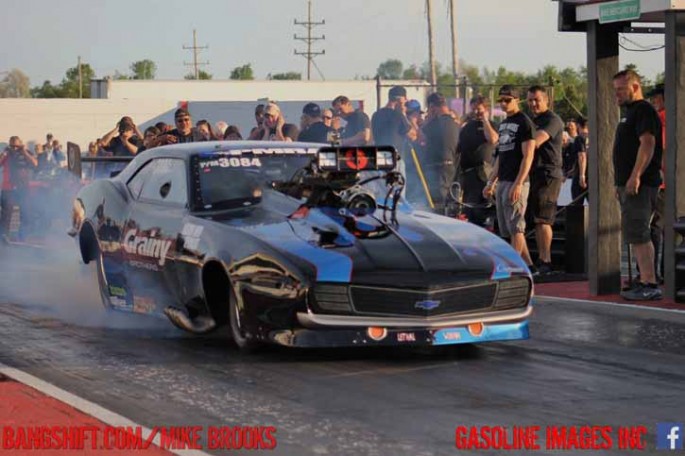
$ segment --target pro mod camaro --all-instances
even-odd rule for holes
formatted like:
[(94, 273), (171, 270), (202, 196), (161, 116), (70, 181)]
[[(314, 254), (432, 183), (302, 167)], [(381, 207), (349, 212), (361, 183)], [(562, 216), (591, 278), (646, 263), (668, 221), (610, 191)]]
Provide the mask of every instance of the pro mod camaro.
[(397, 157), (394, 149), (381, 147), (347, 148), (298, 143), (208, 142), (161, 147), (136, 156), (117, 177), (95, 181), (80, 190), (74, 204), (74, 227), (83, 261), (95, 262), (101, 296), (106, 308), (164, 316), (178, 327), (201, 334), (227, 324), (237, 345), (245, 350), (266, 342), (292, 346), (438, 345), (528, 338), (528, 317), (531, 312), (532, 281), (527, 266), (510, 246), (493, 234), (471, 224), (414, 209), (401, 198), (404, 177), (395, 170)]

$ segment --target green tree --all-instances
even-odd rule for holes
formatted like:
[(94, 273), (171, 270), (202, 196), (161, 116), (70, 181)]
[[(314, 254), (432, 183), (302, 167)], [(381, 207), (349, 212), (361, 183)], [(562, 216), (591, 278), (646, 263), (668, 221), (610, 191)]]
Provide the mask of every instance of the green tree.
[[(60, 85), (63, 98), (79, 98), (79, 70), (78, 66), (67, 69), (65, 76)], [(81, 64), (82, 84), (82, 92), (83, 98), (90, 98), (90, 82), (95, 76), (94, 70), (87, 64)]]
[(41, 86), (36, 86), (30, 90), (31, 97), (36, 98), (64, 98), (62, 90), (60, 86), (54, 85), (47, 79)]
[(155, 79), (155, 74), (157, 69), (157, 65), (153, 61), (148, 59), (143, 59), (145, 60), (136, 61), (130, 64), (130, 69), (132, 73), (132, 79), (141, 80), (148, 80)]
[(416, 64), (412, 64), (407, 68), (403, 70), (402, 74), (401, 79), (406, 80), (415, 80), (422, 79), (421, 73), (419, 69)]
[(381, 79), (385, 79), (396, 80), (401, 79), (403, 74), (403, 64), (400, 60), (394, 59), (389, 59), (380, 64), (377, 69), (377, 74)]
[(249, 63), (242, 66), (236, 67), (231, 71), (230, 76), (230, 80), (254, 80), (253, 69)]
[[(213, 75), (203, 70), (199, 70), (198, 73), (198, 80), (211, 80), (213, 77)], [(186, 80), (195, 80), (195, 74), (193, 73), (189, 73), (184, 76), (185, 81)]]
[(267, 79), (274, 80), (301, 80), (302, 78), (302, 74), (300, 73), (291, 71), (291, 72), (280, 73), (272, 74), (267, 75)]
[(28, 76), (19, 69), (13, 69), (6, 74), (6, 75), (0, 83), (0, 98), (26, 98), (30, 96), (30, 84)]

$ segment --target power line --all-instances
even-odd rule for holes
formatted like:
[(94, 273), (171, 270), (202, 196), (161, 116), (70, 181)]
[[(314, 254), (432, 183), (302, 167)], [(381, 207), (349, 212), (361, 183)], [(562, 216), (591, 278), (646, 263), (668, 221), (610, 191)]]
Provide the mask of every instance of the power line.
[(208, 49), (208, 46), (197, 46), (196, 30), (194, 28), (193, 33), (193, 46), (183, 46), (184, 50), (193, 50), (193, 63), (184, 62), (185, 66), (194, 66), (194, 77), (196, 80), (199, 79), (199, 67), (204, 66), (209, 64), (209, 61), (199, 62), (198, 59), (199, 51), (203, 49)]
[[(325, 20), (318, 22), (312, 21), (312, 4), (311, 0), (308, 0), (308, 19), (305, 21), (294, 20), (294, 24), (304, 26), (307, 30), (307, 35), (302, 37), (295, 34), (293, 39), (305, 42), (307, 46), (307, 51), (302, 52), (294, 51), (294, 55), (302, 55), (308, 60), (307, 69), (307, 80), (310, 80), (311, 74), (311, 69), (314, 57), (325, 54), (325, 50), (319, 51), (312, 51), (312, 44), (316, 41), (325, 40), (325, 35), (317, 36), (312, 36), (312, 31), (315, 26), (325, 25)], [(323, 79), (323, 74), (316, 67)]]

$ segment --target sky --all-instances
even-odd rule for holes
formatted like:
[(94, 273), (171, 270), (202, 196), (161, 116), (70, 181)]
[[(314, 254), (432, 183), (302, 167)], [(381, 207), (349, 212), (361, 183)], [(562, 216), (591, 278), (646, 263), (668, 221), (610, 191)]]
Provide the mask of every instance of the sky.
[[(130, 63), (149, 58), (157, 64), (157, 79), (180, 79), (191, 70), (184, 62), (192, 62), (192, 53), (182, 47), (192, 45), (193, 28), (197, 30), (198, 45), (209, 47), (200, 53), (200, 61), (210, 61), (203, 69), (218, 79), (227, 79), (232, 68), (250, 63), (257, 79), (264, 79), (270, 73), (293, 71), (306, 75), (306, 59), (293, 53), (305, 50), (304, 43), (293, 40), (293, 34), (304, 35), (306, 30), (292, 22), (307, 20), (307, 0), (206, 0), (199, 2), (176, 0), (2, 0), (0, 55), (0, 72), (18, 68), (28, 75), (33, 87), (45, 81), (60, 82), (68, 68), (75, 66), (79, 56), (94, 69), (97, 77), (129, 72)], [(427, 30), (424, 0), (313, 0), (313, 20), (326, 22), (314, 30), (314, 35), (325, 35), (325, 40), (315, 43), (314, 50), (326, 50), (315, 61), (326, 80), (345, 80), (374, 75), (379, 64), (389, 58), (420, 65), (428, 60)], [(503, 64), (507, 69), (533, 72), (547, 64), (576, 68), (585, 64), (585, 34), (557, 32), (557, 3), (550, 0), (456, 0), (459, 57), (469, 64), (493, 69)], [(447, 67), (451, 66), (451, 47), (447, 0), (433, 0), (437, 59)], [(662, 50), (650, 52), (621, 52), (621, 64), (635, 63), (643, 74), (652, 77), (664, 69), (664, 54)], [(630, 39), (644, 46), (663, 44), (663, 35), (629, 35)], [(312, 79), (320, 79), (319, 73), (312, 69)]]

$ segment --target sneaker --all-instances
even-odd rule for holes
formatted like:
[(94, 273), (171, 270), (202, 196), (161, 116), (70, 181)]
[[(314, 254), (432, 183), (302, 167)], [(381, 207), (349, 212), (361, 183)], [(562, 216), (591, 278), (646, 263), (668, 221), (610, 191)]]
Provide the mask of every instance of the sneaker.
[(553, 268), (551, 263), (541, 262), (537, 265), (538, 272), (539, 270), (540, 275), (547, 275), (553, 273)]
[(663, 297), (663, 293), (661, 289), (655, 284), (643, 284), (641, 283), (629, 290), (621, 292), (620, 296), (621, 295), (624, 299), (632, 301), (644, 301), (661, 300)]
[(535, 277), (540, 275), (540, 272), (537, 267), (533, 264), (529, 265), (528, 266), (528, 267), (532, 276)]

